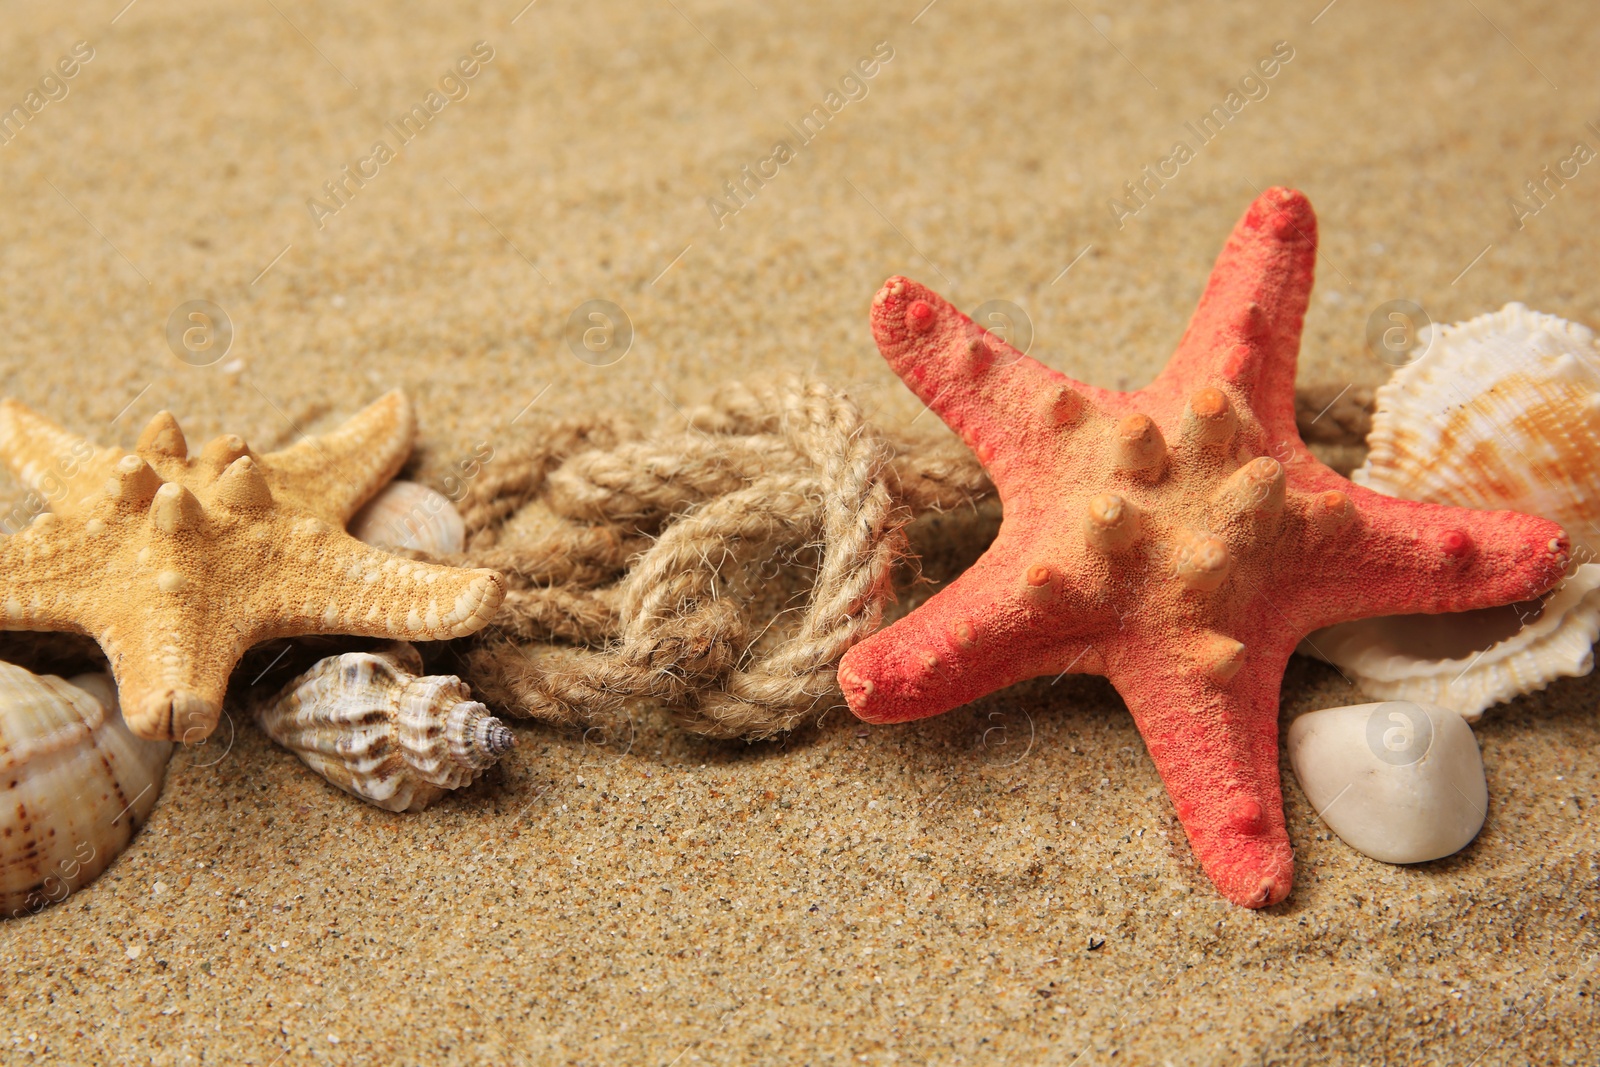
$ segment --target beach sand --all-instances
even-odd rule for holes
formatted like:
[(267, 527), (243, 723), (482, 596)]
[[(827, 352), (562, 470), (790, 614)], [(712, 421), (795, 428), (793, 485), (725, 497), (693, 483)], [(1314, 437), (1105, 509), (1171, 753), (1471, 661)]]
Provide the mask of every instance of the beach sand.
[[(1588, 164), (1519, 222), (1507, 200), (1597, 135), (1600, 31), (1579, 3), (971, 4), (732, 3), (329, 5), (100, 0), (74, 5), (3, 4), (0, 106), (19, 102), (81, 39), (94, 55), (0, 152), (0, 313), (5, 390), (78, 432), (127, 447), (155, 411), (172, 409), (194, 442), (231, 431), (266, 449), (327, 428), (393, 386), (410, 391), (422, 425), (412, 476), (436, 483), (480, 441), (508, 443), (552, 416), (606, 410), (654, 424), (731, 378), (803, 374), (846, 388), (884, 425), (903, 428), (921, 409), (877, 355), (866, 320), (871, 295), (891, 273), (923, 279), (965, 308), (1003, 298), (1027, 310), (1042, 361), (1101, 387), (1141, 386), (1169, 357), (1227, 232), (1260, 188), (1300, 187), (1319, 211), (1322, 248), (1299, 368), (1300, 384), (1382, 383), (1389, 370), (1365, 348), (1367, 317), (1384, 301), (1409, 298), (1446, 323), (1515, 301), (1600, 326), (1600, 168)], [(868, 729), (839, 708), (816, 730), (769, 744), (705, 743), (643, 708), (630, 747), (588, 745), (576, 731), (518, 724), (519, 748), (478, 784), (418, 815), (389, 815), (334, 790), (233, 711), (210, 744), (178, 751), (152, 818), (104, 877), (57, 907), (0, 925), (0, 1062), (136, 1064), (758, 1063), (1595, 1063), (1600, 679), (1572, 679), (1489, 712), (1478, 727), (1492, 802), (1483, 834), (1459, 856), (1404, 869), (1364, 859), (1321, 826), (1283, 760), (1285, 804), (1299, 872), (1290, 900), (1263, 913), (1228, 906), (1199, 870), (1125, 706), (1100, 679), (1037, 680), (923, 723)], [(590, 298), (623, 306), (636, 333), (627, 355), (603, 368), (576, 359), (562, 338), (569, 313)], [(932, 578), (951, 578), (993, 535), (993, 512), (950, 514), (918, 530)], [(180, 360), (165, 339), (171, 311), (199, 298), (223, 307), (236, 333), (227, 355)], [(1296, 657), (1283, 683), (1283, 716), (1364, 699), (1330, 667)], [(481, 41), (493, 54), (407, 145), (390, 128)], [(1188, 131), (1281, 43), (1293, 53), (1207, 144)], [(805, 145), (790, 130), (877, 49), (891, 56)], [(1193, 155), (1134, 211), (1109, 206), (1181, 139)], [(781, 142), (793, 156), (738, 205), (723, 190)]]

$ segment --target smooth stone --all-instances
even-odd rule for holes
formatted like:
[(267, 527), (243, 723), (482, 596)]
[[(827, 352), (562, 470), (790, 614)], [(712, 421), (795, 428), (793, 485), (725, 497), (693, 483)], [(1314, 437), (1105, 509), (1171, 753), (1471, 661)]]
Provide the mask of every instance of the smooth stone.
[(1473, 840), (1485, 821), (1488, 797), (1481, 755), (1472, 730), (1459, 713), (1435, 706), (1403, 701), (1389, 701), (1325, 709), (1305, 714), (1291, 722), (1286, 740), (1292, 766), (1304, 792), (1324, 823), (1351, 847), (1374, 859), (1393, 864), (1419, 863), (1454, 854)]

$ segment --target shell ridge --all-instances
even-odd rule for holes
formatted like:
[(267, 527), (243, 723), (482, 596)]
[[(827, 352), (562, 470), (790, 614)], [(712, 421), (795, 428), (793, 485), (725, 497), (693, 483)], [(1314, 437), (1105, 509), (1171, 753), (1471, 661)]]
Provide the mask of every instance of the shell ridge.
[(409, 644), (395, 643), (373, 651), (324, 658), (280, 690), (278, 696), (256, 703), (251, 710), (266, 733), (330, 782), (356, 796), (391, 811), (419, 811), (451, 790), (470, 784), (511, 746), (508, 729), (471, 698), (468, 686), (455, 676), (418, 676), (423, 668), (420, 654)]

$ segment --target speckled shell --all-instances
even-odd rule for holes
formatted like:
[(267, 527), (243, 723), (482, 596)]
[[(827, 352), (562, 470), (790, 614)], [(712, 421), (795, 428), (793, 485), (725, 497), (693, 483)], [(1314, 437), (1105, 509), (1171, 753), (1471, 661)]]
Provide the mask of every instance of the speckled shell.
[(374, 653), (351, 653), (325, 658), (287, 685), (276, 697), (255, 704), (254, 716), (265, 732), (333, 784), (388, 811), (420, 811), (449, 791), (470, 783), (514, 745), (514, 735), (480, 703), (472, 701), (467, 685), (453, 676), (422, 676), (422, 658), (410, 644), (394, 643)]
[(1426, 354), (1377, 391), (1368, 459), (1351, 480), (1388, 495), (1448, 505), (1535, 513), (1563, 524), (1573, 543), (1574, 572), (1540, 605), (1536, 603), (1451, 615), (1362, 620), (1313, 633), (1300, 649), (1335, 663), (1371, 695), (1446, 706), (1475, 721), (1489, 705), (1540, 689), (1559, 677), (1585, 675), (1593, 668), (1592, 646), (1600, 629), (1600, 565), (1584, 562), (1600, 559), (1600, 341), (1588, 328), (1512, 303), (1495, 313), (1435, 329), (1421, 339)]
[(445, 555), (462, 551), (465, 540), (464, 520), (449, 499), (434, 490), (415, 482), (397, 480), (389, 483), (354, 515), (348, 525), (348, 533), (366, 543), (385, 550), (420, 550), (433, 555)]
[(172, 743), (136, 738), (123, 722), (109, 675), (80, 675), (69, 681), (52, 675), (39, 676), (12, 664), (0, 662), (0, 917), (18, 917), (60, 900), (95, 879), (127, 845), (158, 799)]

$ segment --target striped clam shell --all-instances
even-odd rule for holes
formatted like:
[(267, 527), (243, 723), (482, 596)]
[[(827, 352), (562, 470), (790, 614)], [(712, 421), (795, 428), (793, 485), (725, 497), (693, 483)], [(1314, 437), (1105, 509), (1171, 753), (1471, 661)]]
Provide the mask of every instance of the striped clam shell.
[(436, 557), (461, 552), (465, 542), (465, 527), (463, 518), (448, 498), (427, 486), (404, 480), (394, 480), (383, 488), (352, 517), (347, 531), (362, 542), (390, 551), (419, 550)]
[(79, 675), (68, 681), (53, 675), (37, 675), (13, 664), (0, 662), (0, 916), (19, 917), (65, 898), (97, 877), (128, 844), (157, 801), (173, 745), (166, 741), (147, 741), (134, 736), (123, 722), (112, 681), (106, 674)]

